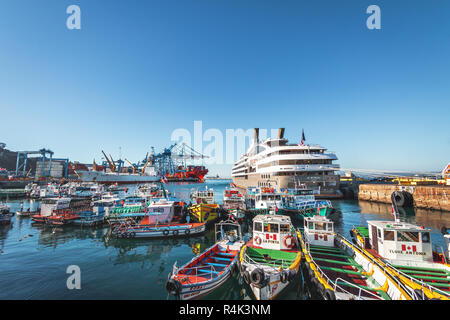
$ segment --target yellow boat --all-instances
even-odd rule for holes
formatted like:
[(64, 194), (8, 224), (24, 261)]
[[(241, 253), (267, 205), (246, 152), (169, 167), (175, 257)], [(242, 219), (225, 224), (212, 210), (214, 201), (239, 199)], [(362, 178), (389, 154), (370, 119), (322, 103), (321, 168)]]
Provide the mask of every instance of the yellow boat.
[(203, 222), (210, 223), (216, 221), (219, 217), (218, 213), (219, 205), (217, 204), (211, 204), (199, 203), (201, 204), (194, 205), (189, 207), (188, 209), (191, 217), (194, 221), (194, 222), (198, 222), (202, 223)]

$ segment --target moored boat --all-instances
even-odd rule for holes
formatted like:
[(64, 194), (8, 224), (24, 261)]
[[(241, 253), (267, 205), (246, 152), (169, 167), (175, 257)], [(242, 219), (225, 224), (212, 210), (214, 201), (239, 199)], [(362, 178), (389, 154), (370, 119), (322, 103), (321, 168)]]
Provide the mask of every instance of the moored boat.
[(18, 217), (31, 217), (33, 215), (39, 214), (40, 211), (39, 210), (33, 211), (29, 211), (29, 209), (26, 211), (17, 211), (16, 213)]
[(298, 238), (298, 234), (295, 230), (291, 222), (290, 217), (279, 215), (258, 215), (253, 220), (253, 236), (242, 249), (240, 253), (239, 264), (240, 273), (244, 280), (250, 287), (253, 292), (256, 299), (261, 300), (271, 300), (278, 296), (289, 284), (293, 282), (299, 270), (301, 259), (301, 250)]
[(193, 221), (202, 223), (204, 222), (208, 224), (208, 225), (215, 222), (219, 219), (219, 205), (217, 204), (211, 204), (199, 203), (201, 204), (194, 205), (189, 207), (188, 210), (191, 217)]
[(411, 300), (412, 296), (405, 286), (399, 281), (390, 275), (386, 269), (349, 242), (345, 238), (334, 232), (334, 223), (325, 216), (305, 217), (300, 241), (305, 259), (303, 270), (306, 275), (312, 290), (322, 299), (331, 300)]
[(10, 212), (10, 210), (9, 206), (4, 204), (0, 204), (0, 224), (9, 224), (11, 221), (12, 216), (13, 218), (13, 213)]
[(222, 205), (225, 210), (231, 210), (235, 209), (246, 210), (246, 205), (244, 196), (237, 189), (233, 188), (229, 189), (228, 188), (224, 190), (223, 197), (223, 205)]
[(293, 189), (281, 189), (280, 192), (282, 196), (280, 204), (278, 209), (284, 214), (292, 214), (293, 216), (298, 218), (309, 217), (316, 215), (328, 217), (335, 211), (330, 201), (328, 200), (316, 200), (313, 189), (299, 188)]
[(118, 238), (155, 238), (178, 237), (198, 235), (203, 233), (206, 229), (205, 223), (178, 223), (156, 224), (147, 225), (145, 224), (133, 224), (128, 222), (124, 222), (120, 224), (115, 226), (112, 231)]
[(88, 210), (89, 211), (80, 212), (79, 211), (78, 216), (73, 222), (74, 225), (85, 226), (89, 227), (102, 225), (105, 222), (104, 217), (104, 213), (95, 212)]
[(238, 255), (241, 248), (244, 244), (240, 226), (234, 222), (230, 221), (226, 221), (215, 224), (215, 231), (216, 243), (201, 254), (179, 268), (174, 265), (173, 270), (169, 275), (166, 287), (168, 292), (182, 300), (188, 300), (201, 298), (219, 287), (224, 283), (238, 270), (237, 265)]
[(450, 264), (448, 264), (449, 252), (448, 253), (450, 235), (445, 234), (444, 239), (446, 243), (446, 251), (439, 252), (437, 248), (433, 248), (431, 236), (431, 229), (409, 223), (401, 222), (397, 217), (397, 208), (393, 204), (393, 210), (395, 221), (370, 220), (367, 227), (363, 226), (355, 227), (351, 230), (352, 239), (360, 249), (384, 266), (395, 276), (399, 278), (409, 289), (413, 290), (416, 299), (435, 299), (450, 300)]
[(190, 197), (194, 204), (198, 204), (202, 203), (207, 204), (213, 204), (215, 203), (214, 196), (214, 190), (210, 188), (206, 188), (205, 190), (192, 190), (190, 196)]

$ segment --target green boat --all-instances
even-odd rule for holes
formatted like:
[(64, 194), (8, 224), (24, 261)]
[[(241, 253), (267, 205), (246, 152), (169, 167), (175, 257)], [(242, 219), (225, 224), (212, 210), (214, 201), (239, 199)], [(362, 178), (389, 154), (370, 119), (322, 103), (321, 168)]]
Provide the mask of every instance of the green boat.
[(298, 240), (298, 235), (291, 223), (290, 217), (279, 215), (258, 215), (253, 220), (253, 233), (252, 237), (242, 249), (239, 258), (239, 267), (240, 273), (244, 280), (250, 287), (254, 295), (257, 300), (271, 300), (278, 296), (295, 278), (299, 270), (301, 259), (301, 249)]

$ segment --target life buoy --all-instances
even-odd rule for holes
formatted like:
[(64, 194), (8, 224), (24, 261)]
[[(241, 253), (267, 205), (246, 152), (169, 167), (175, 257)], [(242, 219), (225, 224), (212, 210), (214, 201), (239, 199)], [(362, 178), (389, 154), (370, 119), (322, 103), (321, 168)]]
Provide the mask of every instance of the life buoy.
[(262, 239), (260, 237), (256, 236), (255, 235), (254, 241), (256, 245), (260, 245), (262, 241)]
[(164, 236), (166, 236), (170, 233), (169, 232), (168, 230), (164, 230), (163, 233)]
[(289, 235), (285, 237), (283, 241), (284, 245), (289, 249), (292, 249), (294, 247), (295, 243), (295, 238), (290, 235)]
[(186, 229), (184, 233), (187, 235), (191, 234), (190, 233), (190, 229)]
[(174, 236), (176, 236), (180, 233), (179, 232), (178, 230), (174, 230), (173, 233)]

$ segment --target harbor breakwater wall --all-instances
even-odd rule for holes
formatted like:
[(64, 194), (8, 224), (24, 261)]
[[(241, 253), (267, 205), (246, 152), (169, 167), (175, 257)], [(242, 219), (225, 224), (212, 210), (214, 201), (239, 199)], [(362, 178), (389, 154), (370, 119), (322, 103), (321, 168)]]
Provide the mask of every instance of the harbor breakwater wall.
[(396, 191), (405, 191), (412, 195), (413, 201), (413, 206), (417, 208), (437, 210), (446, 211), (450, 211), (450, 187), (446, 186), (407, 186), (388, 184), (359, 184), (358, 199), (361, 200), (372, 201), (391, 204), (391, 195)]

